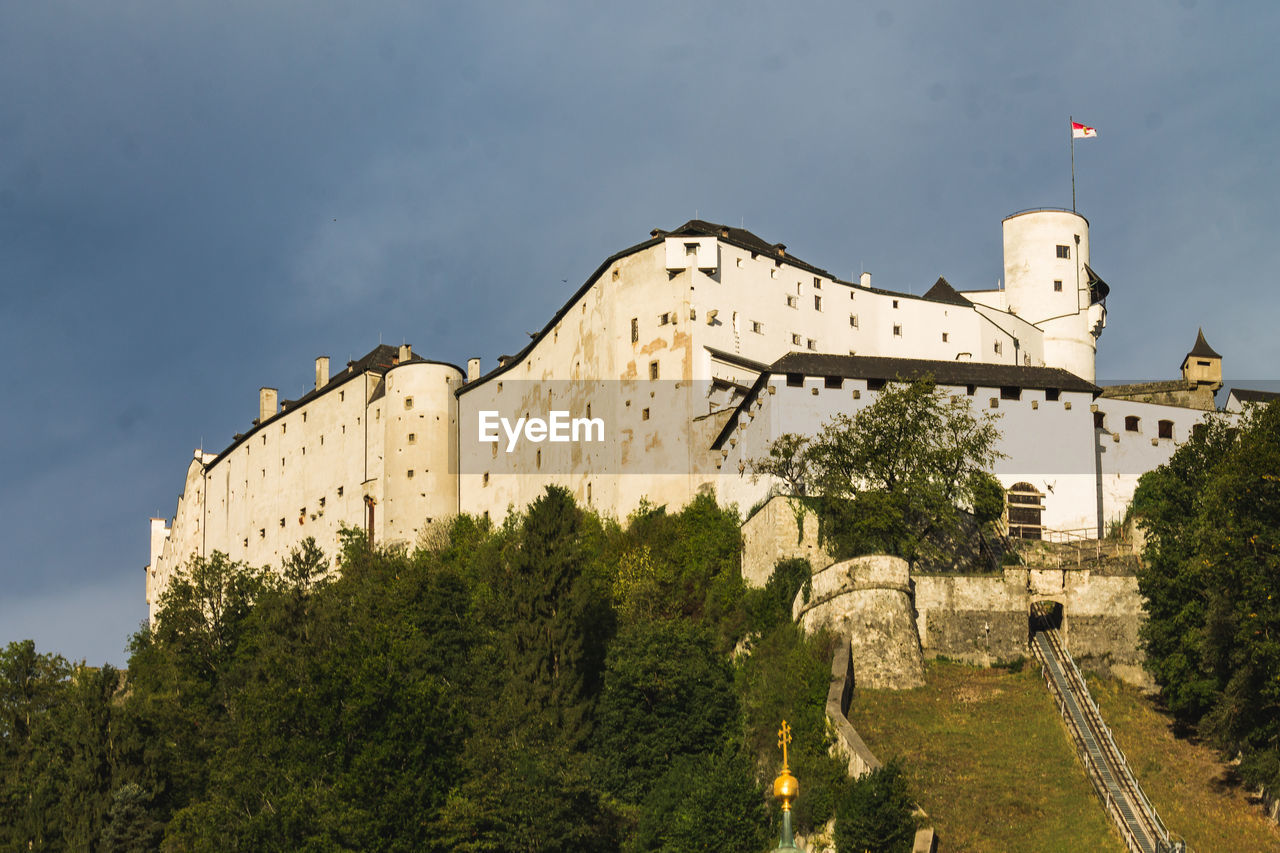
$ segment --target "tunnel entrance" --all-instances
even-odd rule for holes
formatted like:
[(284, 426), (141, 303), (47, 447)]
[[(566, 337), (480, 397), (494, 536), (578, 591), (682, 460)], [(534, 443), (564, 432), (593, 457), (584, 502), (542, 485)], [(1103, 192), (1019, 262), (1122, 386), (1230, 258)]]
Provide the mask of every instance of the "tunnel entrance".
[(1045, 600), (1036, 602), (1031, 605), (1029, 616), (1029, 635), (1033, 636), (1037, 631), (1049, 629), (1060, 630), (1063, 625), (1064, 609), (1060, 602)]

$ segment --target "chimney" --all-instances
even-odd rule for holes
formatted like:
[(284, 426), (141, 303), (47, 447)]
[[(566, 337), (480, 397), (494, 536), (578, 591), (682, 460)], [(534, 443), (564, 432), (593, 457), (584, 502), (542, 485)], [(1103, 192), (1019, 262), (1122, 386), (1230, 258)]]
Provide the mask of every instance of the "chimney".
[(470, 358), (467, 362), (466, 378), (469, 383), (476, 380), (480, 377), (481, 369), (481, 358)]
[(278, 389), (264, 387), (260, 389), (259, 424), (263, 423), (275, 415), (277, 411)]
[(860, 278), (860, 286), (867, 288), (871, 287), (871, 272), (862, 272)]
[(329, 382), (329, 357), (322, 356), (315, 359), (315, 389), (319, 390)]
[(399, 362), (402, 363), (408, 362), (412, 356), (411, 346), (407, 344), (402, 344), (399, 348)]

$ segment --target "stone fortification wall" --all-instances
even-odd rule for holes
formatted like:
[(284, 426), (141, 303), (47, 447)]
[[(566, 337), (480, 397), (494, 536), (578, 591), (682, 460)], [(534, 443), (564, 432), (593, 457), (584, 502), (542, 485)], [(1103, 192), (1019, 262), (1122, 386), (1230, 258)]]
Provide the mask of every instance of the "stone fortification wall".
[(818, 541), (818, 518), (797, 500), (783, 496), (774, 496), (745, 522), (742, 529), (743, 543), (742, 574), (747, 586), (761, 588), (765, 586), (777, 562), (793, 558), (806, 558), (815, 569), (830, 565), (835, 560)]
[(909, 569), (905, 560), (885, 555), (873, 555), (833, 564), (814, 573), (811, 592), (806, 602), (802, 591), (793, 607), (793, 617), (810, 633), (825, 629), (849, 640), (854, 674), (859, 685), (874, 688), (904, 689), (924, 685), (921, 650), (911, 603)]
[(825, 707), (826, 715), (835, 735), (834, 752), (848, 761), (848, 773), (851, 778), (858, 778), (882, 766), (878, 758), (872, 753), (848, 719), (847, 712), (852, 701), (854, 686), (854, 672), (849, 642), (841, 641), (837, 646), (832, 663), (832, 679)]
[(1063, 605), (1062, 632), (1070, 652), (1085, 667), (1106, 671), (1130, 683), (1149, 688), (1152, 683), (1144, 669), (1138, 631), (1145, 617), (1136, 577), (1129, 575), (1107, 575), (1087, 569), (1064, 568), (1060, 569), (1008, 567), (1000, 575), (982, 576), (941, 575), (913, 577), (917, 629), (924, 654), (941, 655), (983, 666), (1028, 657), (1029, 611), (1034, 602), (1051, 601)]

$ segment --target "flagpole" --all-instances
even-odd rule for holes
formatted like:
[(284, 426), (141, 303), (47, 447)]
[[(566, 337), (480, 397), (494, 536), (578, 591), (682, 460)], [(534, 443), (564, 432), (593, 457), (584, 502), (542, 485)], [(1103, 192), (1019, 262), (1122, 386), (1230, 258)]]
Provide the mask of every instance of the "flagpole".
[(1071, 158), (1072, 207), (1072, 212), (1076, 213), (1076, 191), (1074, 169), (1074, 121), (1073, 116), (1069, 116), (1069, 134)]

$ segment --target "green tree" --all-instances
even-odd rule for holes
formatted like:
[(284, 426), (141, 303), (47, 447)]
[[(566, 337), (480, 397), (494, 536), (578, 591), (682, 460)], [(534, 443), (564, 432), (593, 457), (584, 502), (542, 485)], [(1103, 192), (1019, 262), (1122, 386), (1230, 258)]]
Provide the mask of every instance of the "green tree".
[(1240, 774), (1249, 782), (1274, 787), (1280, 785), (1280, 604), (1280, 406), (1252, 407), (1234, 424), (1225, 418), (1213, 419), (1175, 452), (1168, 464), (1142, 477), (1132, 507), (1149, 538), (1138, 583), (1147, 603), (1148, 619), (1143, 629), (1150, 667), (1172, 711), (1185, 722), (1195, 726), (1228, 754), (1241, 756)]
[(58, 805), (57, 773), (48, 765), (47, 742), (51, 732), (51, 717), (65, 693), (71, 668), (65, 659), (57, 655), (38, 653), (32, 640), (11, 643), (0, 651), (0, 850), (43, 850), (60, 848), (62, 827)]
[(718, 751), (733, 744), (739, 729), (739, 708), (728, 663), (718, 650), (710, 632), (683, 619), (636, 623), (622, 628), (609, 650), (604, 685), (598, 708), (598, 731), (595, 748), (606, 788), (627, 802), (639, 803), (676, 756)]
[(851, 782), (838, 806), (836, 818), (835, 840), (838, 853), (908, 853), (912, 848), (915, 830), (914, 807), (901, 764), (891, 760), (883, 766)]
[[(817, 496), (824, 537), (843, 556), (882, 552), (914, 561), (937, 550), (960, 529), (962, 510), (990, 515), (990, 478), (982, 475), (998, 459), (996, 416), (990, 413), (976, 414), (966, 397), (951, 397), (928, 380), (890, 383), (871, 404), (852, 415), (836, 414), (802, 451), (785, 435), (771, 448), (771, 456), (801, 453), (808, 472), (809, 496)], [(772, 463), (768, 459), (753, 464), (762, 471)]]
[(772, 833), (762, 785), (755, 778), (752, 762), (743, 755), (725, 752), (677, 756), (645, 797), (636, 830), (625, 849), (634, 853), (685, 853), (691, 851), (756, 853), (768, 849)]

